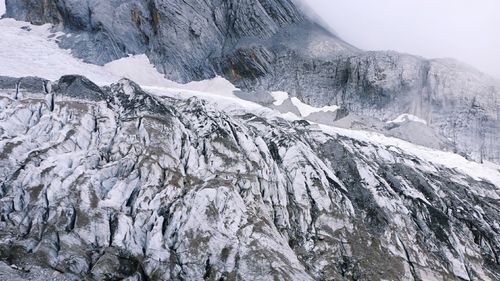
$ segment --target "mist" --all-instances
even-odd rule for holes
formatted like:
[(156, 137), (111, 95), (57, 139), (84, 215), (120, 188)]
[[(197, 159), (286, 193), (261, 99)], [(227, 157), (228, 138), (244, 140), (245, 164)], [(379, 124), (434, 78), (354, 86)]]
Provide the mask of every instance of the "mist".
[(391, 50), (423, 56), (429, 58), (455, 58), (499, 79), (500, 79), (500, 17), (498, 13), (500, 9), (500, 1), (496, 0), (351, 0), (303, 0), (334, 32), (346, 41), (364, 50)]

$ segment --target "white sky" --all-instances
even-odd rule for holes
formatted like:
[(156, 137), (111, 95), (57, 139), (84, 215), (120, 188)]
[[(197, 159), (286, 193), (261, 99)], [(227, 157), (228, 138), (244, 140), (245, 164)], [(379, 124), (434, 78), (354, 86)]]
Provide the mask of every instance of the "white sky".
[(467, 63), (495, 77), (500, 78), (500, 0), (301, 0), (308, 4), (339, 36), (348, 42), (362, 49), (369, 50), (394, 50), (419, 55), (430, 58), (441, 57), (451, 57)]

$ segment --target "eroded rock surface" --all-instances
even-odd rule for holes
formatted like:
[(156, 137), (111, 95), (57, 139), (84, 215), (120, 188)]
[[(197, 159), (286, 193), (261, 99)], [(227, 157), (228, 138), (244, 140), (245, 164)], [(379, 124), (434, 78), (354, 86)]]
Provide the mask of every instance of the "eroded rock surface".
[[(151, 96), (131, 81), (123, 80), (108, 87), (99, 87), (83, 77), (67, 75), (54, 84), (39, 78), (0, 78), (0, 259), (19, 268), (27, 268), (32, 265), (95, 280), (202, 280), (482, 280), (498, 280), (500, 276), (499, 250), (500, 212), (498, 182), (445, 166), (425, 157), (397, 147), (324, 132), (306, 121), (291, 122), (277, 117), (262, 116), (242, 110), (222, 112), (208, 102), (195, 98), (184, 100)], [(492, 179), (500, 171), (491, 170)]]

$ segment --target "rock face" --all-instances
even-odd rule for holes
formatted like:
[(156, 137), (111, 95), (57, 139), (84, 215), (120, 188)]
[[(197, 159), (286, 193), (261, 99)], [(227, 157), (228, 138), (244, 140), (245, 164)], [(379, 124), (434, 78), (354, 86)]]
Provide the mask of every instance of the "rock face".
[(460, 160), (464, 167), (453, 168), (426, 156), (393, 146), (327, 132), (304, 121), (290, 121), (240, 110), (222, 112), (206, 101), (195, 98), (184, 100), (151, 96), (131, 81), (123, 80), (111, 86), (100, 88), (84, 77), (65, 76), (55, 83), (36, 78), (0, 78), (0, 241), (0, 259), (19, 268), (47, 268), (84, 279), (115, 280), (289, 280), (500, 280), (499, 201), (500, 171), (491, 169), (485, 180), (467, 171), (467, 167), (480, 164)]
[[(62, 39), (62, 46), (72, 48), (75, 55), (91, 63), (102, 64), (130, 54), (147, 53), (153, 63), (171, 79), (184, 82), (210, 78), (222, 71), (233, 71), (235, 75), (242, 76), (241, 69), (225, 60), (239, 54), (243, 58), (253, 55), (254, 60), (270, 51), (264, 49), (246, 50), (250, 46), (287, 40), (296, 45), (301, 44), (296, 39), (292, 32), (302, 31), (321, 35), (329, 39), (330, 33), (305, 18), (290, 0), (266, 0), (260, 1), (246, 0), (214, 1), (156, 0), (126, 1), (72, 0), (53, 0), (41, 2), (36, 0), (11, 1), (7, 0), (7, 16), (36, 23), (51, 23), (79, 35)], [(333, 39), (332, 47), (340, 50), (354, 48), (337, 38)], [(253, 75), (254, 70), (248, 68), (248, 75)], [(237, 50), (241, 48), (242, 54)]]
[(36, 23), (52, 23), (73, 35), (61, 38), (61, 46), (73, 49), (73, 54), (89, 62), (102, 64), (129, 54), (146, 53), (157, 69), (171, 79), (184, 82), (208, 78), (218, 75), (224, 76), (245, 90), (275, 90), (286, 91), (308, 103), (319, 106), (334, 105), (342, 106), (354, 114), (370, 116), (386, 121), (405, 113), (416, 115), (425, 120), (439, 134), (453, 142), (456, 151), (477, 161), (487, 160), (500, 163), (500, 120), (500, 85), (490, 78), (456, 62), (443, 60), (429, 60), (409, 55), (387, 52), (361, 52), (311, 20), (290, 0), (209, 0), (143, 0), (139, 1), (65, 0), (6, 0), (7, 16)]

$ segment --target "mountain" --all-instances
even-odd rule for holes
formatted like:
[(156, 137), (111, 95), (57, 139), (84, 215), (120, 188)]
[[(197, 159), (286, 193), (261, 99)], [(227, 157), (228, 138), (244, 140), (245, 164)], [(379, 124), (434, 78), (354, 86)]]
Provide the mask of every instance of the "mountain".
[(128, 79), (100, 88), (82, 76), (64, 76), (56, 84), (39, 78), (0, 78), (1, 177), (0, 200), (0, 258), (19, 268), (39, 267), (94, 280), (202, 280), (326, 280), (495, 280), (499, 278), (499, 204), (500, 169), (471, 162), (455, 154), (433, 150), (376, 134), (315, 125), (303, 120), (289, 121), (269, 110), (257, 111), (239, 106), (220, 112), (217, 100), (208, 102), (195, 97), (182, 99), (150, 95)]
[[(293, 2), (286, 0), (197, 1), (165, 0), (134, 1), (6, 0), (7, 16), (37, 24), (5, 19), (0, 20), (0, 190), (0, 279), (10, 280), (492, 280), (500, 280), (500, 170), (498, 152), (498, 82), (453, 60), (432, 60), (391, 52), (366, 52), (353, 47), (311, 19)], [(165, 80), (156, 70), (181, 83), (222, 75), (239, 88), (220, 78), (181, 85)]]
[(497, 140), (500, 136), (500, 82), (459, 63), (448, 60), (427, 60), (420, 57), (392, 52), (364, 52), (345, 42), (308, 17), (290, 0), (212, 0), (208, 1), (160, 0), (123, 1), (71, 0), (44, 1), (28, 0), (6, 0), (7, 16), (36, 23), (52, 23), (69, 34), (60, 38), (60, 46), (71, 49), (74, 55), (92, 63), (101, 64), (132, 54), (145, 53), (160, 72), (170, 79), (182, 82), (206, 79), (219, 74), (246, 91), (285, 91), (314, 106), (337, 105), (354, 115), (389, 121), (403, 114), (412, 114), (426, 121), (431, 128), (445, 139), (449, 139), (455, 151), (475, 161), (489, 161), (500, 163), (500, 145)]
[[(266, 55), (269, 51), (264, 48), (264, 44), (270, 47), (276, 42), (280, 44), (287, 41), (297, 49), (302, 49), (308, 40), (321, 36), (333, 42), (325, 47), (342, 50), (355, 49), (337, 38), (332, 38), (329, 32), (306, 18), (290, 0), (238, 1), (201, 1), (197, 0), (193, 1), (99, 1), (95, 0), (83, 1), (68, 0), (43, 2), (32, 0), (26, 1), (6, 1), (7, 16), (40, 24), (45, 23), (52, 23), (65, 30), (71, 31), (78, 35), (62, 39), (61, 46), (73, 49), (74, 54), (88, 62), (99, 64), (103, 64), (131, 54), (146, 53), (161, 72), (166, 74), (168, 78), (183, 82), (211, 78), (222, 72), (243, 75), (244, 69), (232, 69), (240, 66), (231, 65), (230, 58), (236, 59), (239, 54), (243, 60), (250, 55), (256, 58)], [(258, 75), (254, 69), (248, 69), (247, 75)], [(299, 34), (304, 34), (304, 42), (297, 40)], [(266, 69), (261, 69), (262, 75)]]

